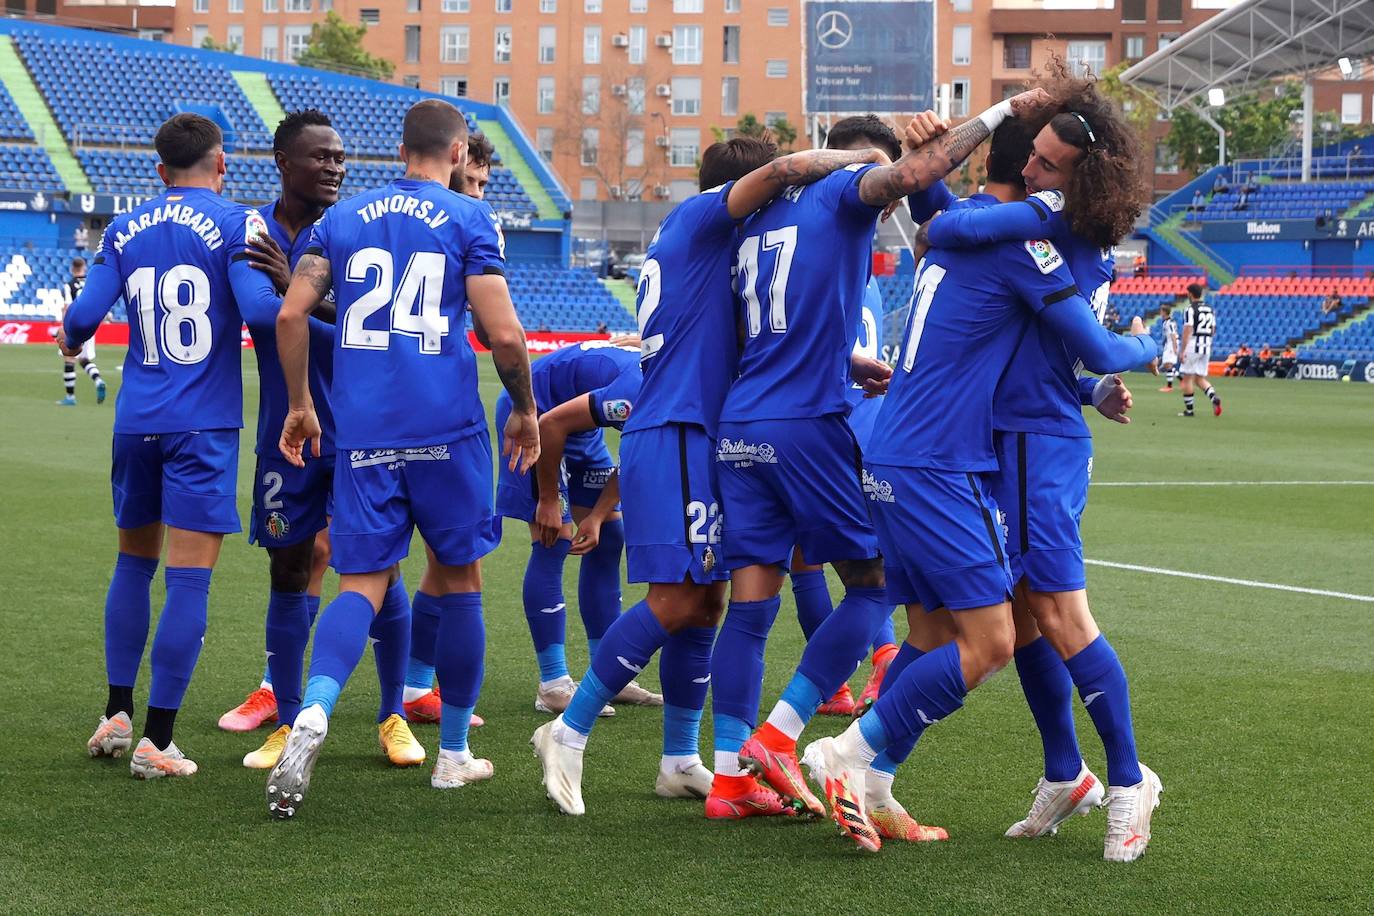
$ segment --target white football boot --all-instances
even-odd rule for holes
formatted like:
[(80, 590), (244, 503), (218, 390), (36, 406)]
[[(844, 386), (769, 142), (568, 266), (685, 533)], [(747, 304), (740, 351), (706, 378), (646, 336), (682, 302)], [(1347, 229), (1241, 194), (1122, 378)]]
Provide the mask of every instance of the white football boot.
[(109, 718), (102, 715), (97, 728), (87, 743), (86, 747), (91, 757), (108, 756), (117, 758), (127, 752), (132, 745), (132, 726), (129, 714), (122, 711)]
[(269, 775), (267, 786), (268, 812), (277, 819), (291, 818), (298, 811), (309, 786), (312, 773), (328, 731), (328, 719), (320, 705), (313, 705), (300, 711), (290, 732), (280, 758)]
[(1159, 776), (1142, 763), (1139, 767), (1143, 778), (1137, 785), (1126, 787), (1109, 787), (1106, 797), (1108, 827), (1104, 847), (1104, 860), (1116, 862), (1131, 862), (1143, 855), (1150, 841), (1152, 814), (1159, 804), (1163, 788)]
[(698, 758), (684, 764), (675, 764), (665, 761), (661, 762), (655, 786), (655, 794), (664, 798), (684, 798), (705, 799), (710, 792), (713, 780), (713, 775)]
[(1012, 825), (1005, 833), (1005, 837), (1030, 838), (1056, 834), (1060, 825), (1073, 815), (1085, 815), (1103, 803), (1104, 791), (1101, 782), (1083, 763), (1078, 775), (1071, 781), (1052, 782), (1042, 777), (1038, 782), (1032, 806), (1026, 818)]
[(583, 768), (583, 750), (564, 743), (567, 732), (572, 731), (564, 724), (561, 715), (537, 729), (531, 738), (530, 743), (543, 768), (543, 783), (547, 794), (563, 813), (574, 816), (584, 815), (585, 810), (581, 792), (581, 783)]

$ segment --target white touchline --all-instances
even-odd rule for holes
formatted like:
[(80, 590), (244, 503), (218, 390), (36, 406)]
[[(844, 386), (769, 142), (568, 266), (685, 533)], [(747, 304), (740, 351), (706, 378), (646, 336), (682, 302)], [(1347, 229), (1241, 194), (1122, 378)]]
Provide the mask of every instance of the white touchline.
[(1085, 564), (1123, 570), (1238, 585), (1243, 586), (1314, 595), (1370, 603), (1374, 603), (1374, 595), (1364, 595), (1301, 587), (1243, 579), (1211, 575), (1146, 566), (1089, 559), (1084, 559)]
[(1374, 480), (1287, 480), (1221, 481), (1156, 480), (1158, 481), (1112, 481), (1092, 482), (1091, 487), (1218, 487), (1241, 486), (1374, 486)]

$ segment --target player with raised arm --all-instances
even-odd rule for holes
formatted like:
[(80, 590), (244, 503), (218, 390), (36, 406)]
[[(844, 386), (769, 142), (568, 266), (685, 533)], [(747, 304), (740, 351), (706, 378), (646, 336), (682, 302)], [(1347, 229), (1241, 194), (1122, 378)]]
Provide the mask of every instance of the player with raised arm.
[[(75, 390), (76, 386), (76, 369), (78, 364), (92, 381), (95, 387), (98, 404), (103, 404), (108, 389), (95, 363), (95, 342), (93, 337), (83, 344), (81, 353), (73, 359), (63, 355), (63, 371), (64, 397), (56, 403), (60, 406), (76, 406)], [(79, 295), (86, 281), (87, 263), (83, 256), (72, 259), (70, 267), (71, 277), (63, 286), (64, 303), (63, 316)], [(58, 329), (53, 329), (53, 337), (59, 333)]]
[(1213, 338), (1216, 330), (1216, 315), (1205, 299), (1206, 288), (1199, 283), (1188, 284), (1187, 291), (1189, 302), (1184, 314), (1181, 348), (1181, 359), (1182, 391), (1185, 408), (1178, 416), (1185, 417), (1194, 417), (1194, 385), (1200, 386), (1211, 401), (1215, 417), (1222, 414), (1221, 397), (1207, 379)]
[[(1093, 371), (1115, 371), (1151, 361), (1157, 350), (1148, 335), (1122, 339), (1103, 328), (1052, 245), (1004, 242), (977, 248), (932, 250), (922, 261), (898, 364), (879, 421), (885, 433), (865, 461), (876, 526), (887, 568), (889, 597), (914, 606), (951, 610), (957, 638), (907, 663), (884, 687), (872, 710), (837, 739), (823, 739), (808, 746), (803, 760), (826, 793), (836, 823), (864, 849), (876, 850), (881, 843), (866, 817), (866, 775), (875, 755), (897, 742), (908, 740), (962, 706), (964, 695), (1006, 664), (1013, 652), (1012, 587), (992, 486), (998, 463), (992, 427), (996, 386), (1035, 316), (1046, 322)], [(1023, 192), (1018, 181), (988, 181), (985, 192), (953, 206), (980, 207), (1018, 199)], [(995, 140), (1025, 144), (1027, 123), (1004, 124)], [(962, 395), (956, 404), (944, 395), (957, 382)]]
[[(857, 443), (845, 420), (849, 377), (874, 394), (884, 390), (891, 368), (852, 353), (871, 262), (872, 237), (883, 209), (941, 179), (1013, 112), (1034, 113), (1044, 94), (1032, 91), (1009, 100), (886, 166), (854, 166), (777, 200), (751, 221), (737, 255), (745, 337), (739, 372), (722, 411), (717, 455), (725, 513), (724, 553), (732, 572), (731, 604), (712, 655), (716, 785), (744, 778), (745, 769), (816, 816), (825, 809), (806, 785), (796, 762), (796, 739), (820, 705), (852, 674), (893, 607), (884, 592), (883, 568), (869, 514)], [(844, 598), (809, 639), (798, 669), (764, 724), (751, 734), (758, 717), (766, 639), (777, 614), (783, 568), (795, 544), (809, 563), (830, 563), (847, 589)]]
[(515, 407), (505, 433), (513, 461), (530, 467), (538, 456), (538, 439), (525, 339), (506, 288), (500, 230), (488, 206), (448, 190), (451, 172), (466, 159), (467, 126), (459, 110), (440, 99), (415, 103), (405, 115), (400, 153), (406, 176), (327, 211), (315, 226), (309, 248), (298, 264), (277, 320), (278, 346), (291, 402), (279, 446), (296, 467), (304, 466), (306, 445), (317, 458), (321, 431), (309, 390), (308, 318), (332, 288), (338, 311), (332, 394), (337, 446), (331, 538), (341, 593), (319, 616), (302, 709), (267, 783), (268, 811), (282, 819), (299, 811), (328, 729), (328, 716), (365, 647), (370, 626), (386, 595), (391, 568), (406, 555), (416, 526), (435, 554), (441, 610), (436, 663), (444, 692), (439, 753), (430, 783), (449, 789), (492, 776), (492, 764), (470, 754), (466, 732), (482, 679), (485, 636), (482, 618), (480, 559), (496, 545), (492, 500), (492, 460), (485, 416), (478, 394), (475, 357), (462, 332), (467, 304), (491, 345), (494, 363)]
[(246, 251), (247, 238), (266, 230), (258, 213), (220, 197), (226, 168), (220, 128), (204, 117), (183, 112), (162, 123), (154, 139), (159, 158), (157, 173), (167, 187), (161, 195), (112, 220), (104, 234), (85, 288), (65, 316), (58, 346), (67, 357), (76, 357), (121, 295), (130, 308), (130, 341), (114, 424), (112, 485), (119, 551), (105, 606), (105, 653), (109, 691), (106, 710), (86, 747), (91, 756), (120, 756), (132, 746), (133, 689), (148, 637), (151, 583), (166, 539), (166, 597), (151, 652), (152, 676), (144, 734), (130, 758), (131, 773), (142, 778), (192, 775), (198, 768), (172, 742), (175, 718), (197, 662), (206, 629), (210, 579), (225, 534), (241, 530), (235, 504), (239, 431), (242, 425), (241, 317), (276, 307), (277, 295), (266, 275), (251, 268)]
[[(647, 597), (619, 617), (606, 632), (566, 711), (534, 732), (531, 742), (542, 763), (545, 791), (564, 814), (584, 814), (581, 784), (585, 743), (601, 709), (662, 649), (660, 669), (665, 707), (665, 742), (659, 782), (669, 766), (675, 791), (689, 796), (710, 778), (699, 757), (698, 730), (708, 685), (714, 626), (723, 608), (725, 572), (719, 560), (720, 502), (716, 486), (713, 443), (721, 405), (734, 373), (737, 336), (731, 274), (738, 223), (792, 186), (813, 182), (848, 164), (866, 161), (866, 154), (811, 150), (773, 160), (777, 148), (769, 141), (738, 137), (706, 149), (698, 177), (702, 193), (677, 205), (663, 221), (649, 247), (637, 290), (643, 383), (621, 443), (620, 489), (623, 504), (629, 581), (649, 583)], [(707, 799), (706, 816), (728, 818), (784, 811), (776, 795), (754, 784), (732, 797)]]

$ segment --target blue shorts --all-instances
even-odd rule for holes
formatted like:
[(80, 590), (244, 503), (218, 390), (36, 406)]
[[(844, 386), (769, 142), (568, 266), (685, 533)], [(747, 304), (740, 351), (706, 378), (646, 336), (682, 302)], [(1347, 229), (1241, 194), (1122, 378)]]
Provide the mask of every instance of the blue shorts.
[(876, 423), (877, 416), (883, 403), (882, 397), (876, 398), (865, 398), (854, 405), (847, 419), (849, 425), (854, 434), (861, 452), (866, 453), (869, 449)]
[(865, 468), (865, 489), (870, 498), (875, 523), (884, 558), (888, 599), (893, 604), (921, 603), (928, 612), (943, 607), (956, 611), (997, 605), (1009, 599), (1013, 583), (1005, 555), (1002, 530), (997, 523), (998, 509), (992, 491), (992, 473), (973, 473), (869, 464)]
[(316, 534), (327, 527), (332, 508), (332, 486), (336, 457), (331, 454), (316, 459), (307, 454), (304, 469), (295, 467), (279, 454), (270, 453), (258, 456), (253, 485), (253, 497), (249, 531), (249, 542), (269, 549), (289, 546), (313, 539)]
[(1091, 438), (1074, 438), (1032, 433), (999, 432), (994, 436), (999, 468), (993, 483), (995, 498), (1004, 511), (1007, 551), (1014, 582), (1023, 579), (1036, 592), (1067, 592), (1087, 587), (1079, 523), (1086, 506), (1093, 453)]
[(724, 551), (729, 568), (789, 563), (794, 545), (800, 547), (806, 563), (816, 565), (842, 560), (872, 559), (878, 555), (877, 543), (861, 481), (861, 456), (853, 433), (840, 413), (822, 417), (721, 423), (716, 455), (724, 516)]
[(113, 438), (111, 482), (116, 526), (122, 529), (133, 529), (157, 522), (181, 529), (209, 533), (235, 533), (241, 530), (236, 503), (236, 492), (240, 431), (233, 428), (153, 435), (116, 433)]
[[(601, 429), (571, 435), (566, 441), (560, 483), (560, 499), (565, 524), (572, 521), (571, 506), (590, 509), (595, 506), (614, 468), (614, 463), (605, 444)], [(499, 461), (496, 500), (496, 512), (498, 516), (529, 522), (533, 522), (538, 500), (538, 481), (533, 469), (527, 474), (510, 470), (507, 459)], [(504, 448), (503, 430), (511, 411), (509, 397), (503, 392), (498, 399), (495, 418), (496, 427)]]
[(334, 512), (330, 525), (334, 568), (341, 574), (378, 572), (407, 556), (414, 527), (444, 565), (459, 566), (474, 562), (493, 550), (499, 541), (499, 521), (493, 516), (492, 459), (489, 436), (485, 428), (453, 443), (421, 448), (341, 450), (335, 455)]
[(620, 483), (624, 517), (628, 581), (635, 582), (680, 583), (690, 576), (692, 581), (703, 585), (729, 578), (719, 551), (722, 525), (712, 441), (701, 426), (677, 423), (624, 433), (622, 438)]

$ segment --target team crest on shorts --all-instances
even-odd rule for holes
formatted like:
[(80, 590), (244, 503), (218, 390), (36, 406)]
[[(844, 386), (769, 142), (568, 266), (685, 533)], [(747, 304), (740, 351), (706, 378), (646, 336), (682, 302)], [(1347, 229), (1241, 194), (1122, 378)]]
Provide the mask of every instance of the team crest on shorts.
[(277, 511), (272, 511), (266, 516), (264, 526), (268, 535), (274, 539), (281, 540), (289, 534), (290, 524), (286, 516)]
[(712, 571), (716, 564), (716, 557), (712, 547), (708, 545), (703, 549), (702, 564), (703, 570), (708, 573)]

